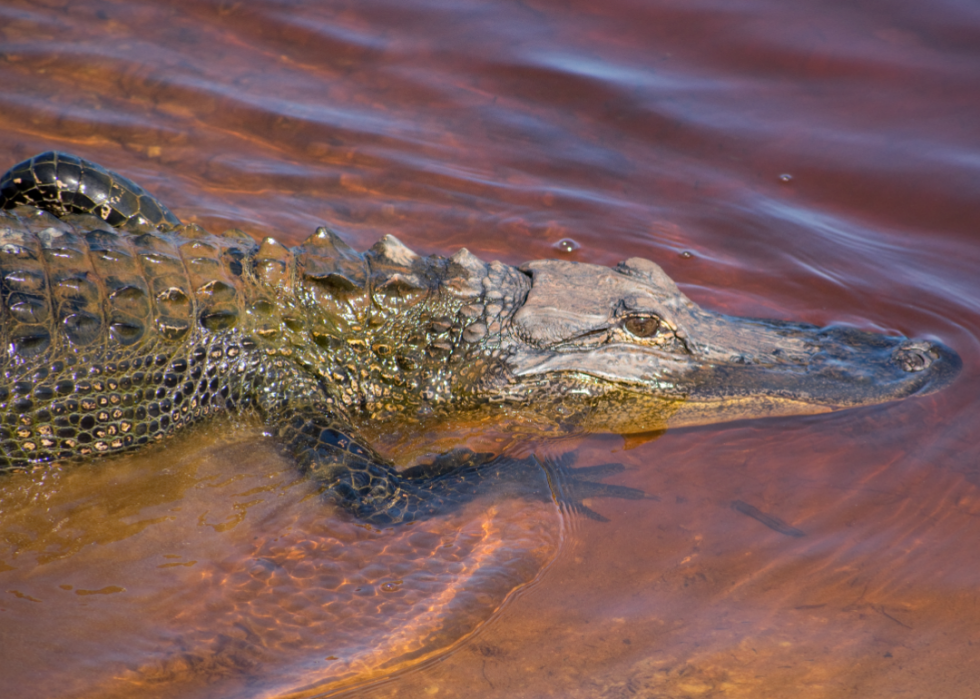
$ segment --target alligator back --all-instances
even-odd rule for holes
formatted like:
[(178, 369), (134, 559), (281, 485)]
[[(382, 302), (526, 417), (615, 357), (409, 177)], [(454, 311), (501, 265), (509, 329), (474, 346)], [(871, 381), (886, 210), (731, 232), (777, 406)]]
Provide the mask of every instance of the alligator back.
[(0, 211), (0, 363), (5, 379), (0, 386), (0, 470), (61, 458), (127, 449), (153, 440), (204, 415), (233, 406), (240, 397), (235, 375), (236, 361), (245, 350), (235, 329), (242, 325), (249, 284), (243, 263), (257, 246), (246, 234), (234, 231), (216, 237), (195, 226), (180, 226), (169, 232), (142, 225), (118, 230), (95, 216), (67, 216), (61, 219), (29, 206), (10, 211)]

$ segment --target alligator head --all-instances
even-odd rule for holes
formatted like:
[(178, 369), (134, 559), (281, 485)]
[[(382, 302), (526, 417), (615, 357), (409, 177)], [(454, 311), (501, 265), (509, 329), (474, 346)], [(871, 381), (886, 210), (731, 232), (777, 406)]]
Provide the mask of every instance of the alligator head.
[(958, 355), (940, 343), (865, 332), (846, 327), (820, 327), (802, 323), (734, 317), (702, 309), (685, 296), (659, 266), (645, 259), (631, 258), (615, 268), (561, 261), (535, 261), (519, 268), (532, 279), (524, 303), (512, 314), (505, 362), (510, 382), (504, 390), (510, 400), (569, 414), (585, 430), (627, 433), (748, 418), (820, 413), (932, 392), (948, 384), (962, 366)]
[[(741, 419), (818, 413), (879, 403), (934, 391), (949, 383), (962, 365), (958, 356), (943, 344), (860, 331), (852, 328), (734, 317), (704, 310), (685, 296), (657, 264), (634, 257), (614, 267), (555, 260), (529, 262), (517, 268), (497, 262), (485, 263), (463, 248), (450, 258), (420, 256), (389, 235), (364, 254), (355, 253), (332, 232), (322, 229), (296, 251), (305, 282), (306, 318), (313, 318), (312, 341), (294, 343), (318, 353), (322, 337), (332, 338), (321, 357), (308, 357), (309, 366), (327, 366), (340, 401), (365, 415), (371, 423), (383, 423), (393, 412), (408, 416), (453, 415), (462, 409), (508, 408), (516, 430), (562, 434), (574, 431), (633, 433)], [(366, 363), (367, 348), (377, 348), (379, 354)]]

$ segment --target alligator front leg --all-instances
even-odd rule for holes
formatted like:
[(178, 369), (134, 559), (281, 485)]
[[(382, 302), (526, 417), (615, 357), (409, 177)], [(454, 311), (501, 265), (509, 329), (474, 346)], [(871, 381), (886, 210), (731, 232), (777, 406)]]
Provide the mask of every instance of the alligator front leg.
[[(521, 459), (476, 452), (463, 448), (453, 450), (437, 457), (432, 461), (401, 471), (360, 441), (350, 423), (328, 407), (316, 403), (282, 409), (271, 422), (273, 433), (295, 459), (300, 469), (324, 488), (325, 495), (359, 519), (381, 525), (403, 523), (427, 518), (469, 501), (483, 491), (486, 485), (503, 481), (532, 482), (546, 477), (545, 493), (571, 510), (602, 521), (606, 519), (580, 504), (580, 498), (587, 497), (643, 498), (644, 492), (620, 486), (610, 486), (582, 479), (582, 475), (604, 475), (585, 469), (571, 469), (559, 461), (550, 466), (535, 457)], [(524, 492), (529, 495), (536, 489), (528, 487)]]
[(296, 461), (301, 471), (323, 486), (328, 497), (360, 519), (386, 524), (414, 520), (425, 510), (423, 499), (406, 486), (405, 480), (390, 463), (355, 437), (355, 431), (348, 421), (325, 405), (314, 403), (298, 406), (286, 406), (268, 421), (273, 434)]
[(381, 525), (403, 523), (429, 517), (472, 499), (480, 490), (481, 485), (499, 476), (499, 470), (493, 464), (512, 465), (515, 461), (507, 459), (494, 459), (492, 454), (478, 454), (466, 449), (455, 450), (439, 457), (434, 462), (400, 472), (389, 462), (360, 440), (349, 422), (328, 406), (312, 403), (281, 408), (269, 422), (273, 433), (296, 461), (301, 471), (323, 487), (325, 495), (359, 519)]

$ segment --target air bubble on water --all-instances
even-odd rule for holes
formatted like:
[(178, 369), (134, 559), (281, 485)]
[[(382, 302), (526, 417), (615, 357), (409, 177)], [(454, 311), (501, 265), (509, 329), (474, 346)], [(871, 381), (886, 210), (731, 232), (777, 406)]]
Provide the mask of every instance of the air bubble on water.
[(581, 244), (570, 238), (562, 238), (553, 245), (554, 248), (566, 253), (571, 253), (581, 249)]
[(778, 179), (782, 182), (787, 183), (791, 182), (793, 180), (793, 176), (791, 174), (785, 173), (780, 175), (779, 175)]

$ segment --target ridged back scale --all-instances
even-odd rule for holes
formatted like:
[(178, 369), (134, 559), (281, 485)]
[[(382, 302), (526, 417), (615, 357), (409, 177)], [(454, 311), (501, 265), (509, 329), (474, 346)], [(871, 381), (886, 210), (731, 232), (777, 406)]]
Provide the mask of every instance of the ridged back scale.
[[(455, 400), (453, 385), (470, 381), (493, 355), (502, 331), (496, 317), (520, 299), (519, 273), (499, 263), (485, 264), (463, 249), (451, 258), (421, 257), (389, 236), (365, 253), (357, 253), (332, 232), (322, 228), (293, 250), (268, 237), (259, 244), (238, 230), (212, 236), (194, 224), (161, 229), (132, 221), (115, 229), (100, 218), (75, 214), (60, 217), (26, 206), (0, 213), (0, 338), (5, 349), (0, 361), (9, 389), (0, 389), (0, 440), (4, 449), (0, 469), (99, 452), (120, 451), (157, 439), (216, 411), (249, 405), (258, 400), (265, 410), (310, 396), (342, 411), (375, 419), (398, 412), (430, 411)], [(489, 287), (515, 290), (495, 308), (478, 302)]]
[(155, 439), (180, 424), (232, 405), (237, 401), (229, 373), (244, 348), (225, 343), (226, 331), (243, 324), (244, 295), (243, 262), (256, 245), (246, 234), (233, 231), (216, 237), (195, 226), (181, 226), (170, 232), (133, 224), (129, 229), (114, 229), (97, 217), (73, 215), (61, 219), (30, 206), (0, 213), (0, 338), (5, 349), (0, 360), (6, 380), (0, 391), (3, 421), (0, 432), (5, 462), (0, 468), (72, 456), (123, 449)]

